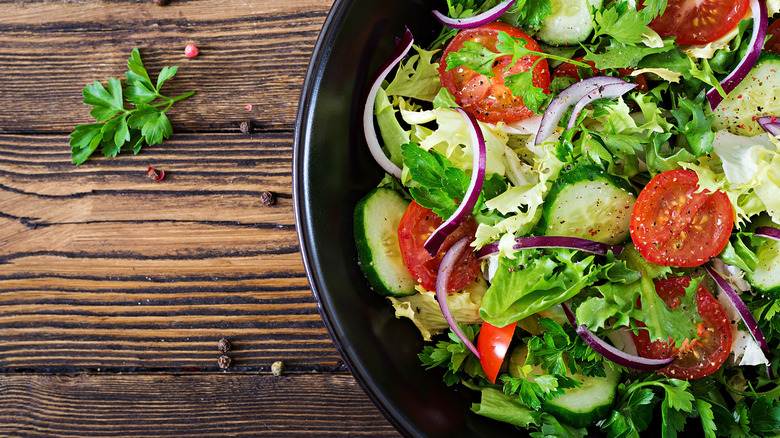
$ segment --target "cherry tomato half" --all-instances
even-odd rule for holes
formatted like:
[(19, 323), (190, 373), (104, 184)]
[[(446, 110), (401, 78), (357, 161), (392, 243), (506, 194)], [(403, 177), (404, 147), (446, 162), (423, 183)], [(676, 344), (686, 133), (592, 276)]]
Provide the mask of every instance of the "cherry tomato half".
[(698, 192), (698, 175), (693, 171), (680, 169), (663, 172), (655, 176), (639, 194), (631, 215), (630, 228), (630, 235), (637, 249), (644, 258), (651, 262), (666, 266), (688, 267), (701, 265), (721, 252), (728, 241), (732, 230), (734, 213), (733, 208), (726, 194), (720, 191), (713, 192)]
[(480, 329), (477, 340), (477, 349), (480, 355), (480, 364), (488, 379), (491, 383), (495, 383), (499, 371), (505, 358), (516, 327), (516, 322), (503, 327), (497, 327), (484, 321)]
[(523, 31), (505, 23), (495, 22), (476, 28), (463, 30), (452, 39), (445, 50), (439, 63), (440, 83), (449, 90), (463, 109), (470, 112), (480, 121), (491, 123), (502, 121), (509, 123), (518, 121), (531, 116), (533, 112), (524, 105), (521, 98), (513, 95), (505, 84), (505, 77), (510, 75), (528, 71), (533, 67), (532, 82), (535, 87), (542, 88), (545, 93), (549, 93), (550, 76), (547, 61), (543, 59), (534, 66), (539, 57), (529, 55), (520, 59), (507, 70), (512, 61), (512, 57), (508, 55), (497, 58), (492, 68), (495, 77), (489, 78), (464, 66), (460, 66), (447, 71), (447, 56), (452, 52), (458, 52), (466, 41), (478, 42), (497, 54), (498, 33), (502, 31), (515, 38), (522, 38), (529, 43), (524, 46), (529, 50), (540, 51), (539, 45)]
[[(729, 356), (732, 344), (732, 328), (728, 317), (721, 305), (704, 286), (699, 285), (697, 292), (697, 304), (699, 313), (704, 321), (697, 324), (697, 335), (700, 339), (685, 340), (678, 349), (674, 348), (673, 340), (651, 342), (647, 330), (637, 330), (632, 336), (640, 356), (655, 359), (662, 359), (677, 356), (672, 363), (658, 372), (667, 376), (680, 379), (696, 379), (716, 372)], [(656, 292), (672, 310), (680, 304), (680, 297), (685, 295), (685, 288), (690, 284), (690, 279), (685, 277), (670, 277), (655, 282)], [(638, 321), (637, 326), (644, 327), (642, 323)]]
[[(421, 206), (417, 202), (412, 202), (407, 209), (401, 219), (398, 230), (399, 243), (402, 257), (409, 272), (426, 290), (435, 291), (435, 286), (438, 268), (445, 253), (454, 243), (464, 236), (469, 236), (473, 242), (477, 226), (473, 218), (468, 218), (452, 233), (445, 239), (436, 256), (432, 257), (424, 247), (424, 243), (433, 231), (441, 225), (442, 219), (430, 210)], [(473, 251), (467, 251), (464, 257), (458, 260), (454, 270), (451, 274), (448, 286), (448, 293), (460, 290), (472, 283), (480, 272), (480, 264)]]
[[(669, 0), (666, 9), (662, 15), (654, 19), (648, 26), (662, 36), (676, 36), (676, 42), (680, 44), (690, 44), (703, 45), (714, 41), (722, 37), (736, 27), (739, 21), (743, 19), (749, 9), (749, 0)], [(644, 4), (643, 0), (640, 4), (641, 9)]]
[[(552, 79), (559, 77), (569, 77), (577, 79), (581, 79), (579, 72), (579, 67), (573, 64), (568, 63), (564, 63), (555, 68), (552, 74)], [(648, 91), (648, 85), (643, 75), (631, 76), (633, 69), (622, 68), (617, 70), (620, 77), (624, 77), (637, 84), (636, 90), (644, 92)], [(603, 71), (595, 69), (595, 63), (591, 61), (585, 61), (583, 57), (573, 58), (573, 60), (587, 63), (595, 75), (602, 75)]]

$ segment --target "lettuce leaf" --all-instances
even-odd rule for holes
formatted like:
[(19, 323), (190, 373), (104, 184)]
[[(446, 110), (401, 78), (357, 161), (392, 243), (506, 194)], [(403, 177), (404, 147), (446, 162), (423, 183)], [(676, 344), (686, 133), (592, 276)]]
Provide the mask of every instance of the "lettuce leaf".
[(432, 61), (432, 57), (436, 54), (437, 50), (427, 51), (415, 45), (414, 49), (419, 53), (410, 57), (407, 61), (400, 64), (393, 80), (386, 88), (386, 93), (390, 96), (400, 96), (417, 99), (430, 102), (434, 100), (441, 88), (438, 72), (438, 63)]
[(537, 250), (523, 250), (516, 253), (515, 259), (499, 258), (497, 271), (483, 299), (480, 314), (484, 320), (500, 328), (570, 299), (584, 288), (597, 280), (600, 272), (608, 269), (609, 265), (601, 265), (594, 263), (594, 256), (581, 257), (578, 251), (560, 249), (545, 255)]

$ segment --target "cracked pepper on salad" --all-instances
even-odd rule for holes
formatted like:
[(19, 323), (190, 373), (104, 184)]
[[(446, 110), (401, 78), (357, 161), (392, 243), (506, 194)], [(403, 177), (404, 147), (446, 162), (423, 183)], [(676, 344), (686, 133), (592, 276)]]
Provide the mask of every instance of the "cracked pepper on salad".
[(710, 437), (779, 436), (780, 423), (780, 129), (780, 1), (773, 0), (442, 0), (441, 10), (432, 12), (443, 25), (437, 40), (423, 48), (407, 29), (373, 80), (362, 111), (367, 146), (387, 176), (355, 206), (355, 236), (360, 264), (373, 291), (387, 297), (398, 317), (411, 319), (427, 342), (418, 357), (434, 378), (442, 374), (446, 385), (464, 385), (475, 393), (473, 412), (526, 429), (533, 437), (580, 437), (589, 434), (613, 437), (674, 436), (681, 432)]

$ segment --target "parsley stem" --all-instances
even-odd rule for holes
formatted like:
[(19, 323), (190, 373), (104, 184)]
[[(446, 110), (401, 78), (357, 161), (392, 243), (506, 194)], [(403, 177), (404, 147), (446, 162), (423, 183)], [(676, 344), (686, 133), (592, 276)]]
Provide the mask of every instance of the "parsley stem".
[(191, 91), (172, 98), (162, 95), (158, 93), (158, 97), (165, 100), (156, 104), (150, 105), (154, 107), (159, 107), (163, 105), (168, 104), (162, 112), (166, 112), (175, 102), (188, 98), (195, 94), (195, 91)]

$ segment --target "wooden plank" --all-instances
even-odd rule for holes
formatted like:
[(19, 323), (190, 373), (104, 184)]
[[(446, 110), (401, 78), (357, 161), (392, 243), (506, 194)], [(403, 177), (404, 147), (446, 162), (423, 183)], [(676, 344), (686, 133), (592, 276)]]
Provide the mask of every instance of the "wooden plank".
[[(13, 102), (13, 109), (0, 111), (0, 132), (65, 132), (77, 124), (90, 123), (89, 108), (81, 103), (81, 88), (96, 80), (105, 83), (109, 77), (124, 77), (127, 59), (133, 47), (139, 47), (147, 69), (155, 75), (165, 65), (179, 65), (179, 73), (163, 89), (169, 97), (195, 89), (197, 95), (175, 105), (168, 113), (176, 132), (237, 130), (241, 120), (249, 119), (260, 130), (291, 129), (294, 125), (299, 93), (314, 44), (332, 0), (317, 0), (173, 1), (166, 7), (155, 6), (151, 1), (63, 1), (49, 2), (3, 2), (0, 20), (0, 102)], [(201, 55), (192, 59), (185, 58), (182, 51), (187, 43), (197, 43)]]
[(50, 375), (1, 375), (0, 381), (0, 436), (120, 436), (125, 437), (144, 436), (271, 436), (302, 437), (347, 436), (392, 437), (400, 436), (381, 415), (350, 376), (342, 374), (289, 374), (277, 378), (264, 369), (261, 375), (236, 374), (184, 375), (106, 375), (84, 374), (76, 376)]
[[(216, 343), (223, 335), (236, 344), (232, 354), (237, 369), (258, 369), (282, 358), (303, 369), (340, 367), (340, 359), (324, 327), (309, 288), (298, 249), (293, 216), (291, 182), (292, 140), (288, 133), (271, 133), (178, 135), (135, 156), (131, 154), (109, 159), (101, 156), (76, 167), (68, 161), (67, 135), (0, 135), (0, 333), (0, 369), (13, 370), (105, 368), (117, 370), (196, 368), (202, 370), (217, 370)], [(167, 171), (164, 181), (154, 182), (145, 176), (149, 164)], [(265, 207), (258, 198), (267, 189), (278, 195), (276, 204)]]

